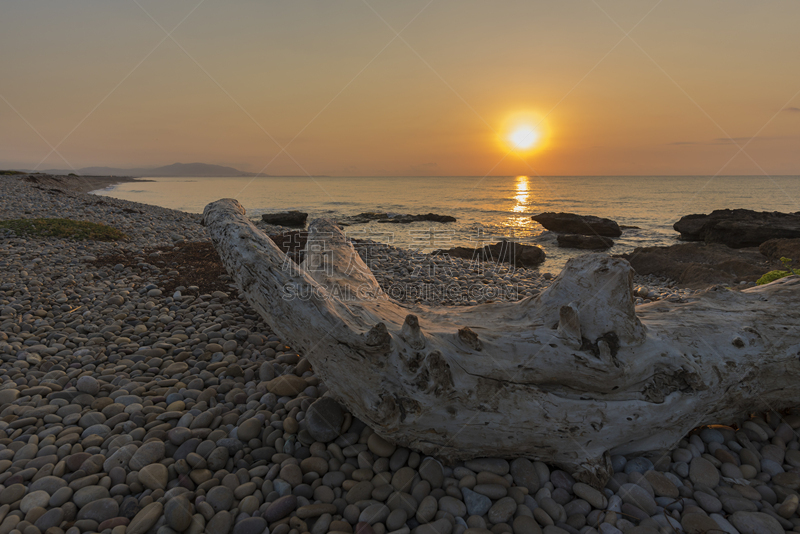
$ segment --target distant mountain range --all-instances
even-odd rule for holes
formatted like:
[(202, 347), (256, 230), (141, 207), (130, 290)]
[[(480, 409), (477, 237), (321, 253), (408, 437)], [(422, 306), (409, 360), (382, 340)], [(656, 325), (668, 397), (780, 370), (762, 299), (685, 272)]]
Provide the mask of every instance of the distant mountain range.
[(109, 167), (85, 167), (76, 171), (69, 169), (53, 169), (42, 171), (49, 174), (66, 175), (72, 173), (89, 176), (111, 176), (154, 177), (242, 177), (255, 176), (255, 173), (245, 172), (231, 167), (201, 163), (176, 163), (169, 165), (152, 168), (130, 168), (126, 169)]

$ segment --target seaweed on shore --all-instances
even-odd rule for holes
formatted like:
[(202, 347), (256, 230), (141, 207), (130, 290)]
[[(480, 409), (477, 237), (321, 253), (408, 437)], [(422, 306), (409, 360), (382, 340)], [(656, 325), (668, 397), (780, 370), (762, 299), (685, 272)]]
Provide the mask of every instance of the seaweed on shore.
[(155, 267), (161, 274), (158, 284), (159, 288), (168, 293), (172, 293), (180, 286), (187, 287), (196, 286), (201, 294), (217, 291), (229, 292), (231, 281), (216, 251), (209, 241), (183, 243), (175, 246), (168, 246), (144, 249), (141, 254), (111, 254), (100, 257), (91, 263), (99, 266), (114, 267), (119, 264), (124, 267), (139, 270), (145, 269), (152, 270), (151, 265)]
[(0, 228), (10, 229), (19, 236), (38, 237), (54, 237), (81, 240), (114, 241), (128, 238), (125, 234), (115, 228), (102, 224), (85, 221), (78, 221), (70, 219), (55, 218), (22, 219), (0, 220)]

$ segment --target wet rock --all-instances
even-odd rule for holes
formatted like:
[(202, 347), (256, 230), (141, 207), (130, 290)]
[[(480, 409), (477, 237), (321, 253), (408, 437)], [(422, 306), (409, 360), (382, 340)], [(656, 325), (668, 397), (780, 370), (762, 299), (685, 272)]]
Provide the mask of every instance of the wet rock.
[(595, 236), (618, 237), (623, 233), (618, 224), (614, 220), (592, 216), (586, 216), (569, 213), (563, 213), (547, 212), (530, 217), (535, 221), (540, 223), (545, 229), (559, 233)]
[(684, 216), (674, 224), (675, 231), (680, 232), (682, 240), (691, 241), (704, 241), (708, 243), (721, 243), (733, 248), (756, 247), (771, 239), (793, 239), (800, 238), (800, 213), (760, 212), (744, 209), (724, 209), (714, 211), (710, 214), (697, 214)]
[(604, 250), (613, 246), (614, 242), (611, 238), (597, 235), (562, 234), (557, 235), (558, 246), (564, 248), (572, 248), (590, 250)]

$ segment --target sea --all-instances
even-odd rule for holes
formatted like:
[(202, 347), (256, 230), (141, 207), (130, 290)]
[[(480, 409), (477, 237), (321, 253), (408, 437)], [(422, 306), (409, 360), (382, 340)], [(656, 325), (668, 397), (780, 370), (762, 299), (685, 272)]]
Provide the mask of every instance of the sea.
[(607, 176), (551, 177), (529, 176), (477, 177), (268, 177), (157, 177), (142, 181), (121, 183), (92, 193), (200, 214), (208, 203), (223, 198), (235, 198), (245, 207), (250, 218), (258, 221), (264, 213), (299, 210), (309, 213), (309, 221), (322, 216), (338, 220), (364, 212), (385, 212), (389, 214), (441, 214), (456, 217), (456, 223), (433, 223), (389, 224), (373, 222), (344, 227), (347, 235), (360, 239), (368, 239), (422, 252), (459, 246), (478, 247), (504, 238), (543, 247), (548, 259), (539, 267), (542, 272), (558, 273), (568, 259), (587, 252), (557, 247), (555, 234), (544, 230), (531, 216), (543, 212), (566, 212), (610, 218), (627, 227), (608, 252), (612, 254), (626, 253), (643, 246), (666, 246), (680, 243), (672, 225), (684, 215), (728, 208), (743, 208), (761, 211), (800, 212), (800, 176)]

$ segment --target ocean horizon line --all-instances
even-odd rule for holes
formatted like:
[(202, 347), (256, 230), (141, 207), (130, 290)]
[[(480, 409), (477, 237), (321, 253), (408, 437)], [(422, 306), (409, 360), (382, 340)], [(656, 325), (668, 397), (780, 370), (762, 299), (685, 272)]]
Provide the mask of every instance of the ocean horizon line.
[[(706, 175), (702, 174), (654, 174), (650, 175), (636, 174), (592, 174), (578, 175), (574, 174), (566, 175), (536, 175), (526, 174), (492, 175), (461, 175), (457, 174), (449, 175), (352, 175), (343, 174), (339, 175), (320, 174), (310, 175), (288, 174), (263, 174), (265, 175), (219, 176), (195, 176), (191, 175), (181, 176), (123, 176), (131, 178), (212, 178), (216, 179), (229, 178), (239, 179), (244, 178), (514, 178), (518, 177), (539, 178), (748, 178), (800, 178), (800, 174), (773, 174), (767, 175), (747, 174)], [(89, 177), (100, 175), (78, 175)]]

